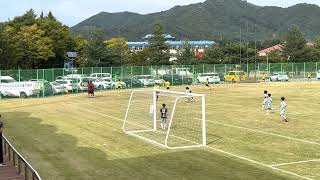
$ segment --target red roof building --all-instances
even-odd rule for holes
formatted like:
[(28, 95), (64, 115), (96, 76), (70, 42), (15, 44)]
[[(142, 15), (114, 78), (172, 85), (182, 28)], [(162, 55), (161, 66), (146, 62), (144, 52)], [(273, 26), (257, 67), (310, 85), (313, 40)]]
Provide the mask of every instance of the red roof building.
[(277, 44), (277, 45), (264, 49), (258, 52), (258, 55), (261, 56), (266, 56), (270, 53), (271, 53), (275, 51), (282, 51), (284, 48), (284, 46), (280, 44)]

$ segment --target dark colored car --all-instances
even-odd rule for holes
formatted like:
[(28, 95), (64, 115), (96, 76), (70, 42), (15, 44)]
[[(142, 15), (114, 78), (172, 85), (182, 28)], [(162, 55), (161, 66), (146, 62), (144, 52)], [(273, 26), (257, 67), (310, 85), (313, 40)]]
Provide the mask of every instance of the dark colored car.
[(140, 80), (133, 78), (132, 79), (128, 78), (126, 79), (121, 80), (125, 83), (126, 83), (126, 87), (129, 89), (134, 88), (143, 88), (144, 86), (144, 85)]
[(175, 74), (171, 75), (173, 74), (165, 74), (167, 75), (163, 75), (162, 78), (166, 81), (168, 81), (172, 84), (170, 85), (191, 85), (193, 82), (192, 78), (188, 77)]

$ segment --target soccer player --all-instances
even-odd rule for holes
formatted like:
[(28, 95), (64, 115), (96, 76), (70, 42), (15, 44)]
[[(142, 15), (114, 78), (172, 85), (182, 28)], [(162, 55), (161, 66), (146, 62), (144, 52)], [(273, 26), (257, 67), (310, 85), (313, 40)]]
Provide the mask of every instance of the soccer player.
[(308, 81), (311, 82), (311, 72), (309, 72), (307, 73), (308, 79)]
[(168, 109), (166, 108), (166, 104), (162, 104), (162, 108), (160, 109), (161, 119), (161, 125), (162, 129), (166, 129), (166, 125), (167, 117)]
[(269, 93), (266, 101), (267, 107), (267, 114), (269, 114), (272, 109), (272, 101), (271, 94)]
[(116, 82), (116, 88), (120, 91), (122, 89), (123, 83), (120, 79)]
[(172, 84), (168, 81), (165, 82), (165, 87), (168, 92), (170, 89), (170, 85)]
[(205, 82), (205, 86), (211, 90), (212, 90), (212, 89), (209, 83), (209, 78), (207, 78)]
[(154, 89), (156, 92), (156, 101), (158, 101), (160, 92), (159, 89), (160, 91), (160, 86), (157, 82), (154, 87)]
[[(187, 98), (189, 103), (190, 101), (194, 102), (194, 97), (193, 99), (192, 95), (189, 95)], [(185, 93), (187, 94), (191, 94), (192, 92), (189, 87), (186, 87), (186, 89)]]
[(286, 116), (285, 117), (286, 109), (287, 105), (285, 101), (285, 97), (281, 97), (281, 102), (280, 111), (280, 115), (282, 119), (284, 122), (288, 122), (288, 120)]
[(264, 93), (264, 97), (262, 106), (262, 110), (264, 110), (265, 109), (267, 105), (268, 91), (265, 90)]
[(91, 80), (88, 84), (88, 94), (89, 98), (90, 96), (94, 97), (94, 86)]

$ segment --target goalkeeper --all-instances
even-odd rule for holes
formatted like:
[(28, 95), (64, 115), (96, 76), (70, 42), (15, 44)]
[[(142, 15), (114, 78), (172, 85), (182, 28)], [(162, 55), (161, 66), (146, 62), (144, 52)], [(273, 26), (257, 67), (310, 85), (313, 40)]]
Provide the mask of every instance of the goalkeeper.
[(161, 125), (162, 129), (166, 129), (166, 125), (167, 117), (168, 109), (166, 108), (166, 104), (162, 104), (162, 108), (160, 109), (161, 117)]
[[(195, 101), (192, 95), (189, 95), (187, 96), (188, 102), (195, 102)], [(185, 93), (187, 94), (191, 94), (192, 92), (189, 87), (186, 87), (186, 89)]]

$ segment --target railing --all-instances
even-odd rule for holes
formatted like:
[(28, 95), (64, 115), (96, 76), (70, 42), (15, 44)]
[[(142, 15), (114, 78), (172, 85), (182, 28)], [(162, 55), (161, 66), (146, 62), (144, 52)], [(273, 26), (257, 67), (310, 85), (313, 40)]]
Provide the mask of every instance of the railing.
[(8, 140), (4, 135), (1, 138), (3, 139), (4, 151), (4, 155), (8, 156), (9, 160), (9, 161), (13, 163), (13, 166), (18, 168), (18, 172), (20, 175), (24, 175), (25, 180), (42, 180), (41, 178), (35, 169), (24, 159), (14, 147)]

